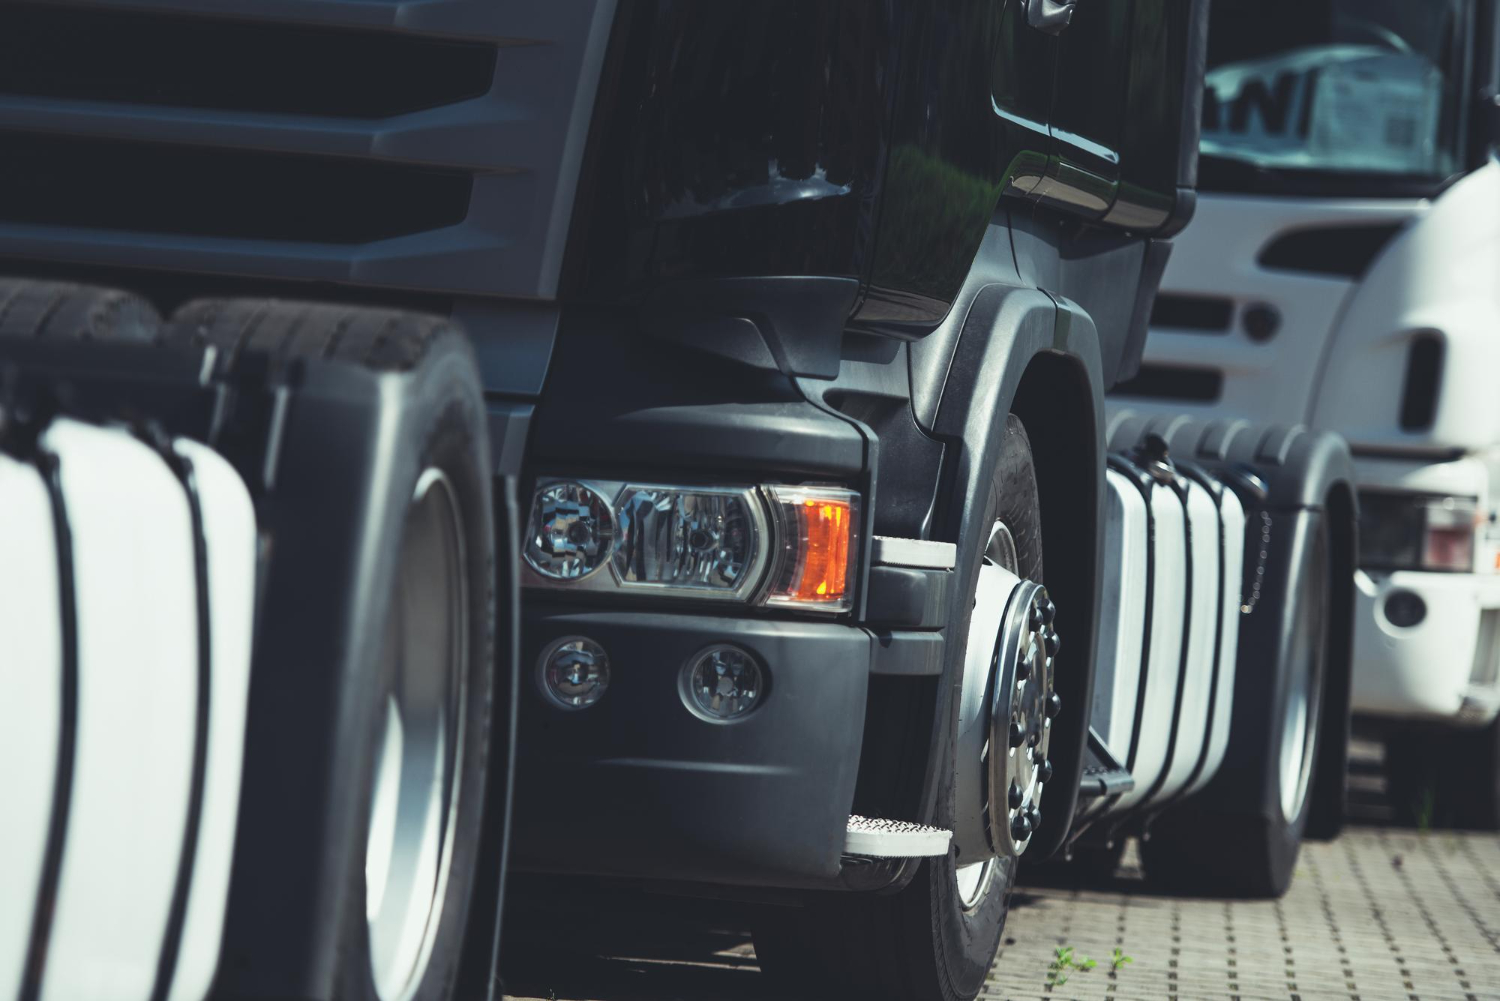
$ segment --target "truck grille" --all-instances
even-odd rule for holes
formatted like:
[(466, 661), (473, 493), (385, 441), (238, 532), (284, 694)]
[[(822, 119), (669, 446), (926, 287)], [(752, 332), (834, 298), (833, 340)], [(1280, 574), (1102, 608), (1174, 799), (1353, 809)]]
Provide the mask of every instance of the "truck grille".
[(484, 96), (493, 80), (498, 48), (492, 44), (367, 31), (342, 31), (314, 25), (276, 24), (206, 19), (167, 13), (150, 16), (109, 9), (73, 9), (30, 2), (13, 2), (0, 7), (0, 92), (7, 94), (157, 106), (380, 119)]
[(491, 0), (106, 0), (12, 0), (0, 3), (0, 264), (7, 260), (295, 281), (332, 282), (430, 293), (552, 297), (575, 180), (612, 4), (605, 0), (534, 4)]

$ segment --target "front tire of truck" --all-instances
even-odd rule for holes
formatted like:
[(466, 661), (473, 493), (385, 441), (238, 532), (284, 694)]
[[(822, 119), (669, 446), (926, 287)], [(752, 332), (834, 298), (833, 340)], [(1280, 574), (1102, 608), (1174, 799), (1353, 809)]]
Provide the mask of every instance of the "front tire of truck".
[[(1311, 808), (1312, 771), (1318, 755), (1322, 701), (1330, 644), (1330, 542), (1326, 523), (1319, 519), (1307, 539), (1287, 593), (1290, 614), (1280, 641), (1280, 653), (1270, 665), (1241, 663), (1230, 735), (1254, 744), (1243, 749), (1209, 786), (1208, 795), (1169, 810), (1151, 823), (1140, 845), (1142, 862), (1150, 880), (1175, 892), (1256, 898), (1277, 898), (1289, 889)], [(1256, 668), (1271, 668), (1272, 674), (1257, 674)]]
[[(762, 967), (786, 996), (819, 998), (858, 995), (897, 1001), (968, 1001), (978, 996), (995, 955), (1004, 928), (1017, 859), (1004, 853), (960, 867), (953, 847), (947, 855), (926, 860), (904, 890), (889, 896), (843, 894), (821, 897), (802, 909), (769, 912), (755, 928), (755, 945)], [(1043, 562), (1038, 490), (1028, 437), (1018, 417), (1009, 415), (983, 518), (974, 521), (989, 534), (984, 538), (959, 543), (984, 548), (986, 559), (1029, 581), (1041, 583)], [(935, 824), (952, 829), (957, 811), (956, 737), (941, 752), (955, 763), (939, 796)], [(1049, 768), (1038, 755), (1036, 797)], [(967, 644), (950, 641), (951, 657), (965, 657)], [(978, 595), (978, 560), (974, 580), (968, 581), (968, 595)], [(1030, 831), (1035, 816), (1025, 822)]]

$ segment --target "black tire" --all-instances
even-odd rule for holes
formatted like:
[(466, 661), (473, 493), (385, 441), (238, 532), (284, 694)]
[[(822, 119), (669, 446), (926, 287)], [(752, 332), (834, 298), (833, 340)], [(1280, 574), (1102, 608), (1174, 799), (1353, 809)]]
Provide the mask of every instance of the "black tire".
[(1427, 727), (1398, 730), (1386, 737), (1384, 767), (1387, 784), (1387, 799), (1399, 823), (1424, 829), (1431, 827), (1493, 831), (1500, 830), (1500, 718), (1483, 727), (1461, 729)]
[[(258, 505), (271, 549), (257, 637), (241, 816), (218, 989), (225, 996), (378, 998), (366, 912), (366, 859), (380, 741), (397, 663), (419, 664), (400, 691), (421, 691), (461, 736), (435, 743), (457, 806), (444, 811), (435, 898), (409, 996), (424, 1001), (453, 996), (481, 851), (486, 801), (495, 685), (494, 528), (483, 393), (467, 337), (444, 319), (395, 311), (251, 300), (191, 302), (177, 313), (162, 339), (170, 345), (216, 349), (221, 372), (297, 369), (275, 476)], [(447, 629), (453, 686), (441, 687), (422, 652), (442, 646), (435, 638), (399, 646), (421, 629)], [(413, 567), (425, 567), (462, 597), (425, 604)]]
[[(755, 931), (755, 946), (762, 968), (786, 997), (860, 997), (901, 1001), (968, 1001), (979, 994), (1004, 931), (1015, 866), (998, 857), (983, 891), (967, 909), (959, 897), (954, 854), (945, 857), (925, 860), (909, 885), (890, 897), (846, 894), (819, 897), (800, 909), (773, 908), (759, 918)], [(1041, 583), (1043, 562), (1039, 499), (1029, 440), (1019, 418), (1009, 415), (983, 518), (974, 523), (987, 532), (997, 519), (1005, 522), (1015, 540), (1019, 576)], [(951, 826), (955, 810), (951, 782), (939, 796), (937, 825)], [(963, 657), (964, 644), (949, 642), (949, 656)], [(968, 580), (967, 594), (973, 594), (976, 580)], [(985, 539), (960, 544), (983, 547)]]
[(149, 342), (157, 336), (162, 321), (153, 307), (139, 296), (120, 290), (68, 283), (0, 277), (0, 338), (9, 337), (57, 340), (113, 340)]
[(1293, 817), (1284, 814), (1278, 765), (1293, 678), (1306, 669), (1311, 703), (1307, 708), (1309, 729), (1303, 751), (1309, 788), (1321, 730), (1321, 698), (1326, 679), (1329, 644), (1329, 591), (1330, 557), (1327, 525), (1320, 519), (1313, 520), (1304, 546), (1293, 546), (1295, 557), (1288, 588), (1264, 593), (1285, 595), (1284, 618), (1260, 625), (1276, 629), (1272, 658), (1245, 658), (1243, 642), (1237, 670), (1230, 747), (1223, 768), (1204, 792), (1152, 820), (1139, 848), (1148, 879), (1160, 886), (1181, 893), (1258, 898), (1280, 897), (1290, 885), (1311, 807), (1311, 795), (1304, 795)]

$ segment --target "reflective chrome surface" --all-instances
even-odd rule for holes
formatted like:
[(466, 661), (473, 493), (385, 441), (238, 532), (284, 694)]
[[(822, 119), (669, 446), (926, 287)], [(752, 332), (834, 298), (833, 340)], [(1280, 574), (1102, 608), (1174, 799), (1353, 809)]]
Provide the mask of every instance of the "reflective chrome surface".
[(431, 468), (419, 479), (407, 520), (391, 616), (387, 618), (381, 665), (384, 722), (378, 739), (365, 867), (365, 897), (372, 982), (381, 1001), (410, 998), (421, 982), (441, 917), (458, 800), (466, 698), (466, 599), (464, 542), (456, 499), (445, 475)]

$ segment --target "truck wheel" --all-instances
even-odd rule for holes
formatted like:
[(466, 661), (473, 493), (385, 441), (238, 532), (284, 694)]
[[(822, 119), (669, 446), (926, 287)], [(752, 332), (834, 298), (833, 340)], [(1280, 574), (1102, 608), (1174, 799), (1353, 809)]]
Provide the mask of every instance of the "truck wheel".
[[(1231, 767), (1229, 761), (1202, 797), (1167, 811), (1151, 823), (1140, 847), (1143, 865), (1151, 881), (1180, 892), (1247, 897), (1278, 897), (1289, 888), (1310, 809), (1308, 792), (1317, 751), (1329, 634), (1330, 553), (1326, 524), (1316, 521), (1286, 593), (1292, 616), (1273, 663), (1241, 663), (1238, 674), (1245, 679), (1245, 688), (1237, 681), (1231, 728), (1231, 755), (1235, 740), (1270, 741), (1249, 752), (1243, 744)], [(1278, 670), (1272, 684), (1241, 695), (1261, 681), (1256, 670)]]
[(152, 306), (139, 296), (115, 289), (69, 283), (0, 277), (0, 337), (64, 340), (116, 340), (149, 342), (157, 336), (161, 321)]
[[(966, 1001), (978, 995), (996, 953), (1006, 918), (1016, 859), (1004, 853), (964, 866), (957, 865), (955, 850), (925, 861), (907, 888), (891, 896), (843, 894), (825, 896), (796, 911), (776, 910), (762, 919), (754, 933), (761, 968), (790, 996), (827, 997), (864, 996), (902, 1001)], [(985, 546), (985, 558), (1026, 580), (1041, 583), (1043, 559), (1038, 493), (1028, 438), (1019, 418), (1010, 415), (982, 521), (988, 534), (984, 540), (963, 540), (960, 545)], [(1029, 789), (1026, 800), (1007, 814), (1015, 816), (1021, 849), (1038, 818), (1035, 813), (1050, 766), (1044, 761), (1051, 691), (1050, 655), (1044, 664), (1036, 664), (1032, 694), (1017, 699), (1016, 713), (1028, 735), (1017, 757), (1027, 757), (1015, 781)], [(940, 796), (935, 824), (952, 828), (957, 810), (957, 761)], [(1022, 614), (1047, 612), (1047, 625), (1038, 625), (1038, 636), (1050, 635), (1050, 604), (1041, 590), (1035, 608), (1024, 608)], [(956, 740), (941, 752), (953, 758)], [(977, 594), (978, 580), (970, 581), (969, 594)], [(994, 636), (979, 639), (993, 650)], [(961, 646), (951, 656), (967, 656)]]
[(1400, 730), (1389, 735), (1385, 742), (1385, 770), (1387, 785), (1387, 799), (1399, 821), (1418, 828), (1443, 827), (1491, 831), (1500, 830), (1500, 718), (1483, 727), (1461, 729), (1431, 726)]
[[(395, 311), (245, 300), (191, 302), (175, 316), (167, 339), (216, 349), (231, 367), (246, 355), (263, 354), (275, 369), (313, 360), (362, 368), (359, 385), (380, 408), (347, 412), (343, 400), (308, 396), (313, 377), (303, 377), (290, 405), (281, 472), (265, 503), (273, 553), (256, 661), (243, 816), (230, 909), (224, 990), (235, 996), (269, 996), (289, 991), (272, 968), (282, 959), (274, 913), (326, 906), (327, 946), (307, 946), (306, 969), (329, 969), (337, 998), (401, 1001), (449, 998), (454, 990), (480, 854), (495, 682), (494, 537), (482, 391), (469, 340), (445, 319)], [(343, 663), (307, 665), (302, 640), (366, 652)], [(333, 467), (337, 452), (369, 450), (362, 478), (349, 485)], [(278, 884), (273, 855), (292, 856), (311, 886)], [(350, 555), (323, 557), (317, 534), (359, 538)], [(351, 441), (320, 421), (345, 413), (366, 438)], [(290, 675), (316, 667), (334, 680), (314, 692)], [(318, 782), (286, 783), (289, 768), (322, 775)], [(348, 564), (327, 579), (319, 558)], [(318, 830), (278, 834), (277, 827), (315, 826)], [(288, 791), (277, 803), (273, 791), (284, 782)]]

